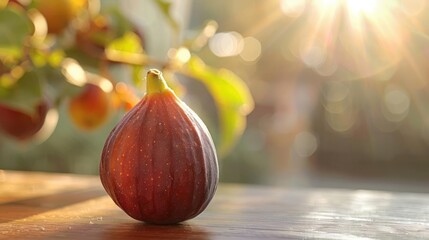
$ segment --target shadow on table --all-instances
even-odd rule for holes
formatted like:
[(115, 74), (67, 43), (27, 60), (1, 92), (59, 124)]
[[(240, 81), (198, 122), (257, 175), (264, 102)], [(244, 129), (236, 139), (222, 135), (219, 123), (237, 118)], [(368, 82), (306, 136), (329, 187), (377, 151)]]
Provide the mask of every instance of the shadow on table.
[(153, 225), (142, 223), (120, 223), (122, 224), (115, 225), (105, 229), (102, 232), (102, 239), (135, 239), (139, 238), (144, 239), (200, 239), (204, 240), (206, 239), (210, 239), (210, 233), (206, 230), (200, 226), (196, 226), (184, 223), (175, 225)]
[(10, 202), (0, 203), (0, 223), (3, 223), (25, 218), (48, 211), (74, 204), (85, 201), (102, 196), (107, 195), (102, 188), (96, 187), (88, 188), (58, 193), (42, 196), (24, 199), (19, 200)]

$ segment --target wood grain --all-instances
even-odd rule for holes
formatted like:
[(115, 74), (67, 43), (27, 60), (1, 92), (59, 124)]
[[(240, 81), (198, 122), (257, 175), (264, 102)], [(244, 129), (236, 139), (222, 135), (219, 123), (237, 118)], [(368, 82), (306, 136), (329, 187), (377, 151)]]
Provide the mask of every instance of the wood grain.
[(98, 177), (78, 176), (73, 175), (0, 171), (0, 239), (218, 239), (353, 239), (357, 240), (380, 239), (429, 239), (429, 195), (370, 191), (355, 191), (324, 189), (281, 189), (266, 187), (224, 184), (220, 186), (214, 200), (206, 211), (196, 218), (181, 224), (169, 226), (148, 225), (131, 219), (117, 207), (105, 193), (100, 184)]

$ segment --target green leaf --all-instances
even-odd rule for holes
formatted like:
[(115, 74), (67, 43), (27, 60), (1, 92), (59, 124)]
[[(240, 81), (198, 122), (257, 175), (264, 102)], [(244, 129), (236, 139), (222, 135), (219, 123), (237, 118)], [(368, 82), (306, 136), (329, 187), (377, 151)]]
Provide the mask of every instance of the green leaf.
[[(122, 37), (113, 41), (106, 47), (105, 51), (106, 57), (110, 60), (121, 62), (134, 61), (139, 62), (143, 56), (142, 53), (144, 52), (141, 44), (139, 36), (133, 32), (128, 32)], [(137, 71), (141, 71), (137, 65), (133, 71), (134, 78), (135, 76), (136, 78), (138, 74), (142, 74)], [(141, 80), (134, 79), (137, 84)]]
[(133, 65), (132, 68), (132, 77), (134, 85), (138, 87), (141, 87), (143, 83), (142, 78), (143, 80), (144, 68), (144, 67), (140, 65)]
[(26, 37), (30, 34), (31, 28), (30, 22), (26, 16), (21, 14), (15, 10), (10, 8), (0, 9), (0, 58), (7, 58), (7, 60), (13, 60), (19, 58), (22, 54), (22, 47), (24, 44)]
[(74, 85), (67, 81), (60, 68), (55, 68), (47, 65), (44, 67), (39, 69), (39, 74), (43, 80), (44, 86), (44, 92), (48, 99), (55, 103), (61, 102), (64, 98), (78, 94), (81, 90), (81, 87)]
[(96, 58), (91, 56), (86, 53), (75, 47), (65, 50), (65, 55), (69, 58), (71, 58), (77, 60), (81, 66), (88, 70), (96, 70), (99, 68), (100, 64), (100, 60)]
[(142, 53), (143, 49), (141, 45), (140, 39), (137, 34), (136, 34), (132, 32), (128, 32), (125, 34), (120, 38), (116, 39), (109, 44), (106, 49), (106, 51), (117, 51), (127, 53)]
[(36, 106), (41, 100), (43, 96), (41, 82), (38, 74), (34, 71), (29, 71), (24, 74), (15, 84), (7, 88), (3, 87), (0, 92), (3, 92), (0, 96), (0, 103), (10, 106), (12, 108), (20, 110), (29, 114), (33, 114), (35, 110), (34, 106)]
[(130, 22), (123, 14), (118, 8), (114, 7), (115, 8), (110, 8), (107, 12), (106, 10), (106, 15), (108, 16), (110, 21), (108, 22), (112, 25), (110, 27), (114, 30), (115, 34), (115, 36), (120, 37), (127, 33), (127, 32), (132, 31), (132, 25)]
[(171, 10), (171, 2), (164, 0), (154, 0), (155, 3), (161, 11), (164, 16), (165, 16), (173, 30), (177, 32), (179, 31), (179, 26), (176, 20), (172, 17)]
[(242, 134), (246, 125), (246, 116), (253, 110), (254, 102), (249, 90), (244, 81), (232, 72), (226, 69), (215, 69), (207, 66), (198, 58), (193, 56), (187, 64), (185, 71), (185, 73), (201, 81), (207, 88), (215, 100), (218, 111), (219, 118), (220, 136), (219, 141), (216, 143), (218, 152), (221, 157), (228, 153)]

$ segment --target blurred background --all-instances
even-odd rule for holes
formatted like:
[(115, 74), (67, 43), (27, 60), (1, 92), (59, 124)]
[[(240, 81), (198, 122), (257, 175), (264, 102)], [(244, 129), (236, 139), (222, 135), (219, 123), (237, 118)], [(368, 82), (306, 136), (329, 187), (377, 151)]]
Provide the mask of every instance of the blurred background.
[[(164, 59), (171, 55), (171, 48), (179, 49), (177, 44), (197, 35), (204, 26), (216, 26), (216, 33), (210, 34), (205, 45), (198, 49), (198, 56), (214, 68), (227, 68), (240, 77), (249, 89), (254, 101), (254, 109), (247, 117), (246, 127), (236, 144), (222, 155), (220, 161), (221, 181), (293, 187), (327, 187), (422, 192), (429, 192), (429, 85), (429, 4), (424, 0), (262, 0), (209, 1), (171, 0), (171, 16), (181, 27), (177, 33), (153, 1), (102, 1), (101, 10), (111, 6), (117, 6), (144, 36), (144, 51), (156, 59)], [(67, 103), (58, 106), (59, 120), (51, 135), (44, 141), (21, 142), (4, 135), (0, 135), (0, 169), (61, 172), (97, 175), (101, 149), (108, 134), (124, 112), (117, 111), (100, 127), (91, 131), (78, 130), (69, 115)], [(177, 73), (177, 83), (187, 89), (181, 96), (206, 122), (215, 139), (220, 139), (217, 120), (216, 97), (208, 94), (207, 85)], [(113, 73), (121, 79), (130, 76), (119, 70)], [(145, 90), (136, 93), (140, 98)]]

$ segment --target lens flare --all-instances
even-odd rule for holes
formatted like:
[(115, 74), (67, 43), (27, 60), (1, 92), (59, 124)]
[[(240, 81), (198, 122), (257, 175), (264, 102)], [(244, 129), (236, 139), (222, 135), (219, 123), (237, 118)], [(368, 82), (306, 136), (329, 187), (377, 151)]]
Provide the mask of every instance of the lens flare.
[[(293, 37), (288, 43), (291, 52), (305, 64), (323, 75), (332, 75), (340, 71), (352, 73), (349, 77), (358, 78), (371, 76), (389, 68), (394, 67), (404, 58), (406, 45), (412, 30), (415, 14), (423, 4), (414, 4), (412, 9), (406, 12), (401, 1), (395, 0), (314, 0), (306, 3), (304, 12), (293, 23), (289, 35)], [(295, 2), (281, 1), (280, 6), (282, 10), (286, 6), (296, 6)], [(300, 1), (299, 9), (304, 8), (305, 1)]]
[(349, 11), (359, 14), (362, 14), (371, 15), (376, 13), (378, 9), (380, 1), (376, 0), (348, 0), (347, 3), (347, 7)]

